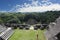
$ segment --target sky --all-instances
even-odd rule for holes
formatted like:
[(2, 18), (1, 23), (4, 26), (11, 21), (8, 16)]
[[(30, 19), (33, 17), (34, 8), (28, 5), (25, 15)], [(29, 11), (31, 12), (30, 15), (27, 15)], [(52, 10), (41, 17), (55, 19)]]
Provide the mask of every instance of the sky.
[(52, 11), (60, 11), (60, 0), (0, 0), (0, 12), (39, 12)]

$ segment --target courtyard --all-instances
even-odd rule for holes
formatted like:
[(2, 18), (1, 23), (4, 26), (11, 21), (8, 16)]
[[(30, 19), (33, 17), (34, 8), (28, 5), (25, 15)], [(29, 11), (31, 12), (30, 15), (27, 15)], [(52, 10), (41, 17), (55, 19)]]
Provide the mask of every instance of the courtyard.
[(36, 30), (21, 30), (17, 28), (16, 30), (15, 28), (13, 35), (8, 39), (11, 40), (37, 40), (37, 33), (38, 35), (38, 40), (46, 40), (45, 36), (44, 35), (44, 31), (46, 30), (38, 30), (40, 29)]

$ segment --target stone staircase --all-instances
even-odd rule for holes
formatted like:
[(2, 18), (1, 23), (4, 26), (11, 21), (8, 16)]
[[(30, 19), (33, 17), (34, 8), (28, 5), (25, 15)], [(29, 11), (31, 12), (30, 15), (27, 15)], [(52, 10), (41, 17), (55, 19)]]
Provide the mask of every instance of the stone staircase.
[(1, 33), (0, 36), (3, 40), (8, 40), (8, 39), (13, 33), (14, 32), (12, 28), (8, 28), (8, 29)]

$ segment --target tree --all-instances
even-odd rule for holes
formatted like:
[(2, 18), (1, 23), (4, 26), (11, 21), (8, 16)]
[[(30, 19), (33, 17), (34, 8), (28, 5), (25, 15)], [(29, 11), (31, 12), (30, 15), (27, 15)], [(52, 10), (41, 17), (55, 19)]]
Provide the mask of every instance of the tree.
[(22, 23), (17, 19), (13, 19), (6, 21), (9, 23), (13, 23), (17, 24)]

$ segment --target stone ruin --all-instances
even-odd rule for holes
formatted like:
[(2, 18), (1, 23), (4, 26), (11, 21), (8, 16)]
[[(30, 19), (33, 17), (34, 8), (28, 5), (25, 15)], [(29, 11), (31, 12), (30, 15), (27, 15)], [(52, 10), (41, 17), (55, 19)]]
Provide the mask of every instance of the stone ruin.
[(26, 24), (20, 24), (19, 29), (24, 29), (28, 30), (30, 27), (30, 25)]
[(29, 19), (26, 23), (26, 24), (33, 25), (39, 23), (34, 19)]
[(14, 30), (10, 27), (6, 28), (5, 26), (0, 25), (0, 40), (8, 40), (8, 39), (14, 32)]
[(35, 25), (34, 26), (34, 30), (40, 29), (43, 30), (47, 27), (47, 24), (37, 24)]
[(46, 39), (49, 40), (60, 40), (60, 17), (54, 22), (49, 24), (49, 28), (48, 29), (45, 33)]

